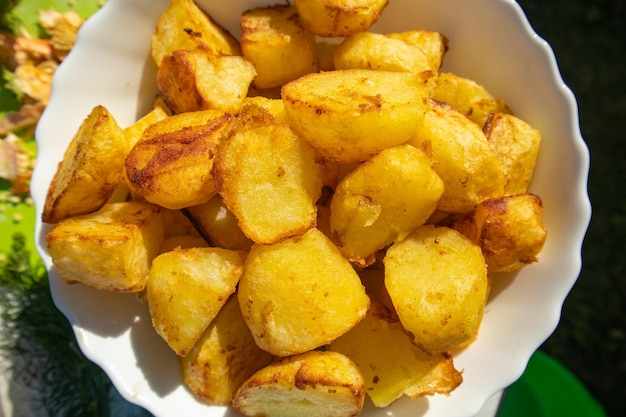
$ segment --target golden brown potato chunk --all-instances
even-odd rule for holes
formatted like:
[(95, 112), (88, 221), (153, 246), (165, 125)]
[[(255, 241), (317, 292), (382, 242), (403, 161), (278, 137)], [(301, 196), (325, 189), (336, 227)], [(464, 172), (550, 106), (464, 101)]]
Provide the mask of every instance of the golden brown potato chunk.
[(164, 57), (156, 75), (158, 91), (174, 114), (211, 109), (215, 109), (234, 114), (238, 113), (248, 92), (249, 87), (256, 73), (254, 66), (247, 60), (240, 56), (216, 55), (199, 49), (194, 50), (177, 50)]
[(358, 32), (344, 39), (334, 52), (334, 66), (337, 70), (354, 69), (365, 69), (419, 73), (426, 70), (433, 74), (439, 69), (431, 66), (431, 60), (422, 49), (404, 41), (381, 34), (366, 32)]
[(238, 224), (237, 219), (228, 209), (224, 203), (220, 195), (216, 194), (208, 202), (201, 205), (189, 207), (182, 211), (189, 219), (201, 236), (214, 246), (234, 250), (249, 250), (253, 242), (241, 230)]
[(111, 196), (122, 178), (124, 159), (130, 148), (122, 130), (114, 118), (104, 106), (96, 106), (81, 124), (68, 146), (53, 178), (49, 187), (42, 215), (43, 223), (56, 223), (67, 217), (93, 212), (103, 206)]
[(146, 294), (153, 325), (156, 331), (168, 344), (178, 356), (186, 356), (229, 298), (234, 293), (243, 269), (244, 255), (238, 252), (219, 248), (196, 248), (182, 249), (176, 248), (172, 251), (162, 253), (154, 259), (150, 268)]
[(448, 48), (448, 39), (442, 34), (438, 32), (417, 29), (408, 31), (395, 33), (391, 33), (384, 35), (393, 39), (398, 39), (416, 47), (418, 47), (425, 53), (429, 60), (431, 68), (435, 74), (438, 72), (443, 62), (444, 56)]
[(307, 75), (283, 86), (282, 97), (291, 126), (298, 135), (315, 147), (322, 156), (333, 161), (346, 163), (361, 162), (386, 148), (403, 144), (410, 138), (415, 137), (427, 106), (428, 91), (423, 78), (413, 73), (353, 69), (320, 73)]
[(301, 25), (296, 7), (288, 5), (277, 5), (275, 6), (258, 8), (243, 12), (241, 19), (241, 46), (243, 56), (254, 64), (257, 73), (253, 83), (256, 88), (265, 89), (280, 86), (301, 76), (318, 70), (318, 62), (315, 36)]
[(242, 107), (245, 107), (250, 105), (254, 105), (259, 107), (265, 110), (273, 117), (275, 122), (279, 124), (289, 124), (288, 120), (282, 99), (278, 98), (270, 98), (262, 96), (255, 96), (253, 97), (245, 97)]
[(504, 189), (504, 173), (481, 128), (459, 112), (445, 103), (431, 101), (431, 106), (425, 114), (423, 122), (418, 127), (418, 133), (408, 143), (432, 155), (433, 162), (432, 168), (444, 182), (445, 188), (437, 208), (442, 211), (453, 213), (470, 212), (476, 204), (486, 199), (503, 195)]
[(547, 232), (542, 223), (543, 204), (538, 196), (530, 194), (520, 194), (486, 200), (477, 205), (471, 213), (446, 221), (450, 226), (467, 236), (481, 247), (486, 260), (489, 272), (506, 272), (519, 269), (526, 265), (537, 261), (537, 255), (541, 252), (547, 236)]
[(239, 285), (238, 294), (244, 318), (248, 324), (257, 343), (260, 347), (278, 356), (286, 356), (311, 350), (328, 343), (349, 330), (365, 316), (370, 301), (356, 272), (329, 239), (320, 230), (312, 229), (302, 235), (271, 245), (254, 245), (247, 258), (243, 275)]
[(316, 216), (315, 204), (321, 193), (321, 164), (315, 152), (308, 144), (297, 137), (287, 125), (271, 124), (266, 125), (253, 123), (240, 126), (232, 137), (219, 147), (215, 160), (213, 173), (216, 186), (225, 204), (238, 220), (240, 228), (249, 238), (258, 243), (273, 243), (292, 236), (298, 235), (315, 226)]
[(490, 144), (503, 169), (505, 178), (504, 195), (512, 195), (526, 193), (531, 180), (541, 141), (541, 133), (524, 121), (510, 114), (494, 112), (488, 118), (483, 129)]
[(106, 205), (94, 213), (67, 218), (54, 226), (46, 236), (48, 252), (61, 278), (68, 283), (80, 283), (88, 287), (103, 291), (124, 292), (139, 292), (145, 288), (152, 259), (158, 254), (163, 240), (163, 209), (155, 205), (143, 203), (117, 203)]
[(356, 365), (349, 359), (340, 353), (328, 351), (311, 351), (280, 360), (261, 369), (242, 385), (232, 404), (238, 411), (247, 416), (286, 417), (314, 416), (319, 417), (352, 417), (361, 414), (365, 395), (362, 375)]
[(155, 31), (152, 36), (152, 57), (157, 66), (161, 65), (163, 58), (176, 50), (199, 48), (217, 55), (240, 55), (241, 51), (237, 40), (200, 9), (193, 0), (172, 0), (170, 5), (158, 20)]
[(425, 225), (404, 240), (396, 243), (387, 250), (384, 260), (385, 272), (385, 284), (402, 325), (411, 335), (415, 344), (430, 353), (444, 352), (474, 338), (478, 331), (487, 297), (488, 287), (487, 268), (480, 247), (458, 232), (450, 228)]
[(330, 205), (330, 224), (333, 240), (347, 259), (358, 264), (365, 266), (371, 263), (376, 252), (397, 240), (401, 240), (425, 222), (435, 209), (444, 190), (443, 182), (431, 167), (431, 161), (422, 151), (410, 145), (403, 145), (386, 149), (362, 164), (340, 181), (332, 197)]
[(229, 299), (187, 356), (181, 359), (181, 366), (185, 383), (188, 387), (198, 398), (211, 404), (224, 405), (230, 405), (238, 388), (257, 371), (271, 362), (275, 357), (257, 346), (242, 316), (237, 298), (234, 294)]
[(170, 117), (152, 125), (145, 131), (140, 140), (127, 155), (125, 163), (128, 186), (133, 192), (151, 202), (170, 209), (179, 209), (204, 203), (217, 193), (211, 173), (215, 149), (224, 136), (230, 132), (234, 116), (217, 110), (205, 110), (205, 111), (183, 113)]
[(510, 113), (510, 110), (503, 101), (496, 98), (482, 85), (471, 79), (465, 78), (450, 72), (439, 73), (436, 80), (432, 97), (439, 101), (445, 102), (459, 111), (475, 123), (482, 128), (491, 112), (494, 111)]
[(415, 345), (402, 326), (382, 305), (373, 302), (366, 317), (350, 331), (330, 344), (330, 350), (342, 353), (355, 362), (363, 374), (366, 392), (376, 407), (386, 407), (409, 391), (412, 398), (439, 393), (449, 393), (461, 383), (463, 377), (454, 367), (452, 357), (440, 353), (428, 354)]
[(381, 13), (388, 3), (388, 0), (295, 0), (295, 5), (299, 13), (300, 18), (305, 26), (312, 32), (319, 36), (328, 37), (341, 37), (348, 36), (357, 32), (365, 31), (380, 18)]

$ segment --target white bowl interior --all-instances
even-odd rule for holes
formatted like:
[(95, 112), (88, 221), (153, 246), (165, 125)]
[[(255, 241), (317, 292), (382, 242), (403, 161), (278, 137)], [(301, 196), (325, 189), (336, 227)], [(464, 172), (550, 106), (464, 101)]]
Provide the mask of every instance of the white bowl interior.
[[(419, 28), (440, 31), (448, 37), (450, 42), (443, 69), (471, 78), (486, 86), (494, 95), (504, 98), (517, 115), (542, 131), (543, 141), (530, 191), (541, 196), (544, 203), (544, 221), (549, 234), (539, 262), (515, 274), (501, 276), (496, 280), (477, 342), (454, 356), (457, 367), (463, 370), (464, 383), (449, 396), (437, 396), (415, 400), (402, 399), (386, 409), (375, 409), (368, 405), (362, 416), (468, 417), (475, 415), (490, 397), (516, 380), (522, 373), (531, 354), (549, 337), (558, 323), (563, 302), (580, 273), (580, 250), (590, 217), (590, 206), (586, 189), (589, 160), (588, 151), (580, 135), (575, 97), (561, 79), (555, 59), (549, 45), (534, 33), (517, 3), (507, 0), (391, 0), (381, 19), (371, 30), (383, 33)], [(36, 131), (39, 156), (32, 182), (32, 193), (37, 209), (36, 238), (40, 254), (49, 269), (51, 289), (56, 305), (70, 320), (82, 351), (105, 370), (123, 396), (159, 416), (177, 415), (182, 412), (188, 416), (233, 416), (238, 414), (228, 407), (210, 407), (199, 403), (183, 386), (177, 359), (152, 328), (146, 307), (132, 295), (106, 294), (62, 283), (56, 274), (45, 248), (45, 235), (50, 226), (41, 223), (40, 218), (48, 186), (67, 144), (84, 118), (95, 105), (101, 104), (107, 107), (123, 127), (129, 125), (148, 109), (155, 95), (155, 68), (149, 55), (150, 39), (157, 19), (170, 0), (110, 0), (81, 30), (76, 47), (54, 76), (52, 97)], [(260, 5), (273, 4), (262, 0), (233, 0), (226, 2), (199, 0), (198, 4), (235, 35), (239, 35), (238, 22), (241, 11)]]

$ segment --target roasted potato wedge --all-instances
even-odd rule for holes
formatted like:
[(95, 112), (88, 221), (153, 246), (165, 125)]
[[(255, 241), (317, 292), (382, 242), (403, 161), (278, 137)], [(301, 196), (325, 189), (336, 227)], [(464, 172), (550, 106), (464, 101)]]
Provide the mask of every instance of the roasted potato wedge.
[(431, 105), (418, 127), (418, 133), (408, 143), (431, 154), (433, 161), (432, 168), (444, 182), (445, 188), (437, 208), (442, 211), (453, 213), (470, 212), (476, 204), (486, 199), (501, 196), (504, 192), (504, 174), (499, 162), (480, 127), (456, 110), (445, 103), (431, 101)]
[(237, 114), (240, 110), (251, 83), (256, 74), (255, 67), (247, 60), (240, 56), (218, 55), (199, 49), (193, 50), (177, 50), (164, 57), (156, 75), (158, 91), (164, 101), (174, 114), (186, 112), (213, 109), (221, 110), (228, 113)]
[(260, 89), (265, 89), (280, 86), (303, 75), (318, 71), (318, 62), (315, 36), (301, 25), (296, 8), (291, 5), (277, 5), (268, 7), (257, 8), (244, 12), (241, 17), (241, 47), (243, 56), (254, 64), (257, 73), (253, 82), (254, 86)]
[(541, 200), (538, 196), (531, 194), (520, 194), (486, 200), (478, 204), (472, 212), (465, 215), (447, 219), (444, 223), (461, 232), (481, 247), (490, 273), (497, 272), (510, 272), (537, 261), (537, 256), (541, 252), (547, 236), (547, 232), (543, 225), (542, 219), (543, 205)]
[(226, 141), (218, 148), (214, 164), (213, 175), (217, 189), (222, 197), (225, 204), (235, 216), (242, 231), (255, 242), (270, 244), (289, 237), (298, 235), (315, 226), (316, 216), (315, 204), (321, 193), (321, 162), (315, 152), (308, 144), (297, 137), (287, 125), (271, 124), (257, 124), (253, 121), (241, 125), (230, 139)]
[(270, 98), (262, 96), (256, 96), (252, 97), (246, 97), (244, 100), (243, 107), (250, 105), (254, 105), (259, 107), (266, 111), (274, 118), (274, 122), (281, 124), (289, 124), (288, 118), (285, 109), (282, 99), (278, 98)]
[(475, 123), (482, 128), (491, 112), (495, 111), (507, 113), (511, 113), (511, 111), (503, 100), (497, 98), (493, 95), (482, 85), (475, 81), (450, 72), (438, 73), (434, 87), (432, 97), (439, 101), (445, 102), (459, 111)]
[(340, 181), (332, 197), (330, 205), (330, 226), (333, 240), (345, 257), (351, 261), (362, 266), (366, 266), (373, 262), (375, 253), (395, 241), (403, 239), (426, 221), (435, 209), (444, 190), (443, 182), (431, 167), (431, 161), (422, 151), (410, 145), (402, 145), (386, 149), (362, 164)]
[(350, 329), (365, 316), (370, 301), (356, 272), (329, 239), (319, 229), (312, 229), (300, 236), (291, 238), (272, 245), (254, 245), (248, 255), (238, 290), (238, 295), (243, 315), (258, 345), (276, 356), (286, 356), (304, 352), (325, 345)]
[(157, 67), (161, 65), (163, 58), (176, 50), (199, 48), (217, 55), (242, 55), (238, 40), (220, 26), (197, 6), (194, 0), (173, 0), (157, 22), (156, 29), (152, 36), (151, 55)]
[[(442, 353), (428, 354), (414, 344), (400, 323), (380, 304), (373, 301), (369, 311), (363, 320), (347, 333), (330, 344), (329, 349), (344, 354), (356, 363), (364, 377), (365, 391), (376, 407), (386, 407), (407, 392), (411, 393), (412, 398), (439, 393), (449, 393), (461, 383), (462, 377), (459, 371), (455, 369), (452, 358)], [(428, 384), (423, 382), (428, 378)]]
[(427, 106), (428, 89), (423, 78), (416, 74), (410, 73), (356, 69), (327, 72), (307, 75), (283, 86), (282, 97), (291, 126), (298, 135), (312, 145), (324, 157), (333, 161), (347, 163), (364, 161), (384, 149), (393, 146), (403, 144), (416, 135)]
[(93, 213), (68, 218), (55, 225), (46, 235), (47, 249), (60, 277), (68, 283), (80, 283), (95, 290), (118, 292), (140, 292), (145, 288), (151, 263), (154, 257), (158, 255), (163, 239), (163, 209), (150, 203), (109, 203)]
[(128, 154), (125, 161), (126, 174), (125, 178), (132, 192), (155, 204), (174, 210), (205, 203), (216, 193), (215, 185), (211, 173), (215, 151), (222, 138), (230, 133), (234, 119), (233, 115), (216, 110), (206, 110), (199, 112), (191, 112), (174, 115), (150, 126), (144, 133), (139, 141)]
[(504, 195), (513, 195), (526, 193), (533, 174), (541, 140), (541, 133), (526, 122), (517, 117), (506, 113), (492, 112), (488, 118), (483, 129), (490, 144), (503, 169), (505, 179), (504, 190)]
[(398, 39), (416, 47), (418, 47), (425, 53), (429, 60), (432, 71), (437, 74), (443, 62), (444, 56), (448, 49), (448, 40), (442, 33), (433, 31), (423, 30), (411, 30), (402, 32), (385, 34), (387, 35), (384, 35), (393, 39)]
[(300, 19), (305, 27), (317, 35), (324, 37), (341, 37), (348, 36), (357, 32), (365, 31), (380, 18), (381, 13), (388, 3), (388, 0), (295, 0), (294, 4), (298, 11)]
[(180, 360), (185, 384), (198, 398), (208, 403), (218, 405), (230, 405), (238, 388), (257, 371), (272, 362), (274, 356), (261, 349), (256, 345), (248, 327), (243, 319), (236, 294), (232, 295), (188, 354)]
[(165, 252), (154, 258), (149, 273), (146, 297), (153, 325), (156, 331), (167, 343), (176, 354), (182, 357), (186, 356), (229, 298), (234, 293), (242, 273), (244, 257), (242, 253), (219, 248), (194, 248), (184, 249), (176, 248), (172, 251)]
[(369, 32), (358, 32), (344, 39), (334, 53), (333, 61), (335, 69), (339, 70), (352, 69), (365, 69), (419, 73), (427, 71), (434, 75), (438, 69), (432, 66), (430, 57), (420, 48), (399, 39), (380, 34)]
[(191, 222), (202, 237), (214, 246), (226, 249), (248, 251), (254, 242), (245, 235), (238, 225), (237, 218), (228, 209), (224, 203), (220, 195), (216, 194), (208, 202), (201, 205), (189, 207), (183, 210), (183, 212)]
[(56, 223), (71, 216), (93, 212), (102, 207), (111, 196), (122, 178), (124, 159), (130, 148), (123, 131), (115, 119), (105, 107), (100, 105), (94, 107), (86, 118), (81, 124), (68, 146), (53, 178), (49, 187), (42, 215), (43, 223)]
[(385, 276), (385, 286), (390, 296), (403, 327), (410, 333), (414, 343), (425, 351), (431, 353), (444, 352), (473, 339), (478, 331), (487, 299), (488, 287), (487, 268), (480, 247), (460, 233), (450, 228), (424, 225), (404, 240), (393, 244), (387, 251), (384, 258)]
[(365, 397), (363, 379), (359, 369), (350, 359), (340, 353), (328, 351), (312, 351), (282, 359), (259, 370), (240, 387), (233, 401), (233, 406), (244, 415), (273, 417), (284, 416), (352, 417), (361, 413)]

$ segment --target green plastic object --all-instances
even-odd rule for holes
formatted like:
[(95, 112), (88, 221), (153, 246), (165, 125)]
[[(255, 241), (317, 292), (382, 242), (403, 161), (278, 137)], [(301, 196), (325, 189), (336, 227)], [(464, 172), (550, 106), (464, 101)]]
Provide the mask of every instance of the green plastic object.
[(596, 401), (582, 384), (573, 374), (557, 361), (541, 351), (537, 351), (533, 354), (525, 371), (521, 377), (505, 391), (501, 405), (497, 415), (499, 417), (607, 417), (601, 405)]

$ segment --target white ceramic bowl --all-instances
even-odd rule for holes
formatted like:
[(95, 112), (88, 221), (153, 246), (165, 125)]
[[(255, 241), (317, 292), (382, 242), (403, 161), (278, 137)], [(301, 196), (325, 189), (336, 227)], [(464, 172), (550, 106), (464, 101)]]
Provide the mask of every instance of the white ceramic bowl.
[[(563, 302), (578, 277), (581, 266), (581, 246), (590, 218), (590, 205), (586, 190), (589, 159), (588, 151), (580, 135), (575, 97), (561, 79), (554, 55), (549, 45), (535, 34), (518, 4), (511, 0), (392, 0), (372, 31), (387, 32), (419, 28), (440, 31), (450, 39), (450, 48), (444, 60), (444, 69), (476, 80), (497, 96), (505, 98), (516, 114), (542, 131), (543, 139), (531, 191), (541, 196), (545, 206), (544, 219), (549, 235), (539, 261), (516, 274), (497, 278), (487, 307), (478, 340), (454, 358), (457, 367), (463, 370), (464, 383), (449, 396), (437, 396), (415, 400), (401, 399), (387, 409), (375, 409), (367, 404), (363, 416), (469, 417), (475, 415), (491, 396), (514, 382), (522, 373), (530, 356), (553, 332), (558, 323)], [(183, 384), (176, 358), (152, 329), (146, 307), (132, 295), (108, 294), (62, 283), (55, 273), (45, 247), (45, 234), (50, 228), (39, 220), (49, 183), (67, 144), (86, 115), (97, 104), (106, 105), (122, 126), (131, 124), (150, 107), (155, 93), (155, 68), (149, 55), (150, 39), (157, 18), (169, 4), (168, 0), (111, 0), (81, 28), (76, 47), (54, 76), (52, 97), (36, 131), (39, 156), (32, 183), (32, 192), (37, 208), (36, 238), (39, 251), (49, 269), (51, 289), (55, 303), (71, 322), (80, 346), (85, 354), (104, 369), (123, 396), (159, 416), (237, 416), (231, 408), (206, 406), (196, 401)], [(237, 37), (239, 13), (247, 8), (273, 3), (266, 0), (200, 0), (199, 4)]]

